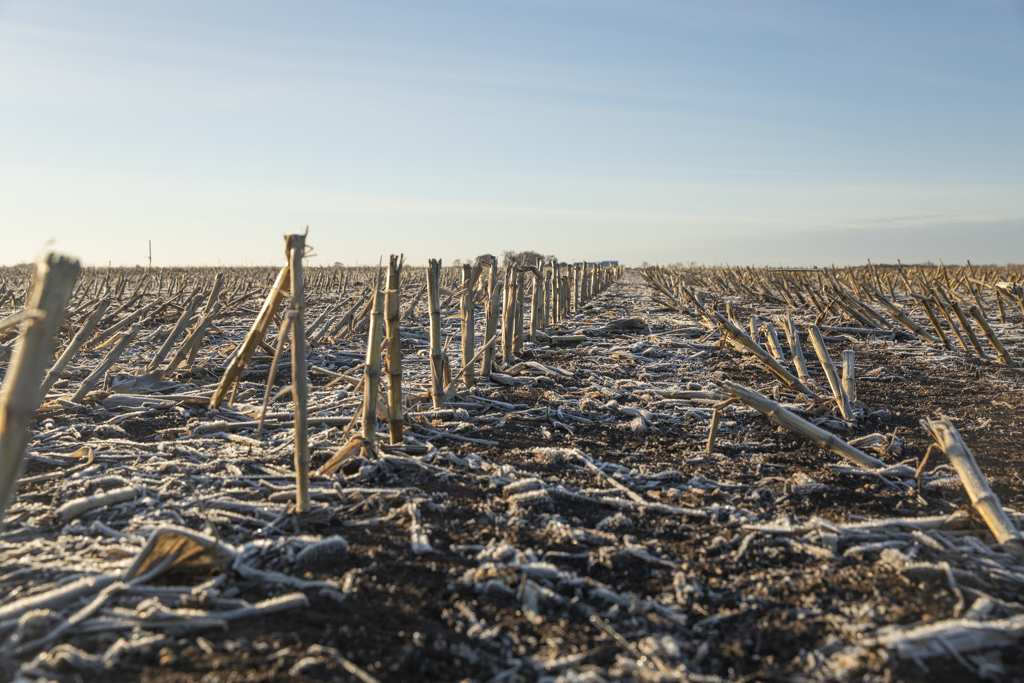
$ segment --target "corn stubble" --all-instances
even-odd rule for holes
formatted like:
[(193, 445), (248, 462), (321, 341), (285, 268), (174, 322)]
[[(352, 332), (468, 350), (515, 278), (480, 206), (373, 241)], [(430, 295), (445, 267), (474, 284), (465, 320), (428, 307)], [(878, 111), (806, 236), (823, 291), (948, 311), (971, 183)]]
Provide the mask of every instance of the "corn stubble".
[(35, 264), (32, 287), (26, 303), (26, 310), (31, 312), (31, 316), (23, 322), (0, 393), (0, 524), (17, 485), (29, 436), (29, 425), (43, 397), (41, 389), (47, 364), (52, 354), (55, 333), (63, 318), (75, 283), (81, 272), (80, 263), (66, 257), (50, 254)]

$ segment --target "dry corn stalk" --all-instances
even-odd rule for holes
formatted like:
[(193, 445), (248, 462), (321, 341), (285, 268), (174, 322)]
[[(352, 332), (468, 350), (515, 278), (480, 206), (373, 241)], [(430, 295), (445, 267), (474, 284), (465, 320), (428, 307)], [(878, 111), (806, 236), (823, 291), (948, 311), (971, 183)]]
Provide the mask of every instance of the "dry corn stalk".
[(74, 284), (81, 271), (80, 263), (66, 257), (50, 254), (36, 263), (32, 287), (27, 297), (26, 309), (39, 312), (23, 323), (0, 393), (0, 527), (7, 507), (14, 494), (29, 436), (28, 427), (42, 397), (40, 388), (46, 366), (52, 354), (55, 333), (63, 318)]
[(509, 364), (512, 360), (514, 342), (517, 294), (518, 269), (516, 264), (513, 260), (505, 269), (503, 294), (502, 331), (501, 341), (502, 355), (502, 363)]
[(217, 301), (204, 316), (184, 341), (179, 349), (169, 362), (164, 371), (165, 376), (172, 373), (187, 355), (186, 366), (191, 367), (202, 344), (202, 340), (213, 321), (218, 315), (222, 307), (221, 301)]
[(970, 343), (977, 355), (983, 358), (988, 358), (977, 337), (960, 306), (956, 301), (950, 301), (950, 306), (960, 323), (968, 337)]
[(927, 298), (921, 298), (920, 301), (925, 312), (937, 335), (945, 349), (949, 350), (953, 349), (945, 333), (941, 327), (935, 314)]
[(209, 408), (217, 409), (226, 398), (248, 364), (257, 346), (261, 343), (274, 315), (284, 298), (289, 276), (289, 266), (285, 265), (279, 273), (253, 325), (239, 349), (232, 358), (211, 398)]
[(543, 275), (537, 266), (531, 269), (533, 286), (531, 292), (531, 312), (529, 330), (529, 341), (536, 342), (537, 333), (541, 324), (541, 320), (543, 301)]
[(787, 370), (758, 345), (736, 325), (720, 314), (705, 307), (704, 312), (719, 322), (725, 331), (739, 344), (751, 352), (769, 368), (771, 372), (791, 387), (809, 396), (814, 396), (813, 392)]
[(721, 418), (725, 408), (733, 403), (737, 402), (737, 398), (730, 398), (715, 405), (709, 428), (708, 437), (706, 444), (706, 453), (710, 456), (713, 452), (714, 445), (716, 440)]
[(542, 296), (542, 306), (541, 329), (547, 329), (551, 321), (552, 299), (553, 295), (552, 276), (554, 266), (553, 264), (543, 269), (543, 282), (544, 288)]
[(107, 354), (102, 360), (97, 368), (84, 379), (71, 400), (77, 403), (82, 401), (88, 393), (99, 381), (126, 349), (141, 328), (141, 323), (136, 323), (118, 342)]
[(492, 348), (498, 338), (493, 335), (476, 354), (470, 361), (468, 365), (464, 366), (452, 377), (446, 379), (446, 386), (444, 398), (445, 402), (450, 401), (456, 395), (457, 383), (464, 373), (467, 367), (471, 367), (486, 353), (487, 349)]
[(67, 347), (48, 372), (42, 384), (41, 391), (41, 397), (45, 396), (54, 383), (60, 376), (64, 369), (77, 352), (87, 340), (110, 303), (110, 299), (104, 298), (97, 305), (79, 331), (69, 343)]
[(972, 306), (968, 312), (978, 323), (986, 337), (996, 350), (1001, 362), (1010, 367), (1016, 366), (1012, 358), (991, 327), (981, 310), (976, 306)]
[(729, 381), (716, 381), (714, 382), (732, 396), (765, 415), (772, 423), (790, 430), (833, 452), (857, 465), (869, 469), (878, 469), (884, 467), (883, 462), (855, 448), (831, 433), (799, 417), (774, 401), (756, 392)]
[(178, 337), (187, 327), (196, 309), (202, 301), (202, 296), (197, 296), (192, 298), (179, 317), (178, 321), (146, 368), (146, 372), (154, 372), (164, 360)]
[(525, 309), (524, 302), (525, 278), (526, 270), (522, 265), (518, 265), (516, 271), (515, 294), (515, 309), (513, 339), (513, 354), (517, 357), (521, 356), (523, 352), (524, 310)]
[(957, 472), (970, 498), (972, 504), (982, 517), (998, 542), (1005, 545), (1013, 551), (1019, 559), (1024, 559), (1024, 544), (1019, 531), (1003, 510), (999, 500), (978, 465), (973, 454), (966, 445), (958, 431), (949, 419), (943, 416), (938, 420), (925, 419), (921, 421), (922, 426), (933, 436), (939, 447), (947, 456)]
[[(498, 315), (498, 297), (501, 290), (498, 285), (497, 264), (496, 258), (491, 255), (488, 270), (487, 293), (485, 316), (485, 338), (490, 339), (494, 337), (497, 331)], [(494, 344), (487, 346), (482, 360), (481, 377), (486, 380), (490, 378), (494, 355)]]
[(876, 299), (891, 312), (894, 317), (910, 330), (924, 339), (933, 344), (939, 344), (940, 342), (929, 334), (926, 330), (906, 315), (901, 309), (881, 295), (876, 295)]
[(466, 387), (471, 389), (475, 384), (475, 369), (472, 362), (475, 353), (474, 348), (475, 336), (473, 290), (481, 269), (480, 265), (472, 266), (465, 263), (462, 270), (462, 289), (460, 307), (462, 346), (462, 364)]
[(390, 443), (394, 445), (403, 443), (404, 433), (402, 406), (402, 360), (399, 309), (400, 299), (400, 281), (403, 258), (390, 255), (385, 298), (387, 343), (386, 358), (386, 368), (388, 376), (388, 411)]
[(218, 272), (215, 277), (213, 285), (209, 296), (206, 302), (205, 308), (203, 312), (204, 317), (210, 313), (218, 299), (224, 283), (224, 272)]
[(797, 370), (800, 381), (805, 383), (811, 380), (802, 351), (799, 337), (791, 312), (787, 311), (784, 323), (784, 329), (791, 352), (793, 363)]
[(842, 383), (844, 391), (851, 404), (855, 404), (857, 400), (856, 395), (855, 355), (855, 350), (848, 349), (843, 351), (843, 366)]
[(850, 401), (845, 392), (834, 364), (828, 352), (819, 329), (814, 324), (808, 327), (809, 337), (825, 373), (831, 390), (843, 418), (848, 421), (856, 420)]
[(381, 351), (384, 323), (384, 292), (380, 290), (379, 273), (374, 280), (374, 288), (371, 296), (373, 300), (369, 330), (364, 376), (364, 386), (365, 396), (362, 428), (363, 448), (364, 455), (370, 455), (375, 451), (378, 400), (381, 369)]
[(288, 257), (291, 285), (291, 308), (290, 313), (294, 313), (294, 332), (292, 336), (292, 389), (294, 405), (294, 436), (295, 440), (294, 459), (296, 479), (296, 510), (301, 513), (308, 512), (310, 508), (309, 485), (309, 468), (310, 464), (307, 427), (308, 409), (308, 377), (306, 367), (306, 345), (304, 319), (305, 302), (302, 259), (305, 251), (305, 235), (294, 234), (286, 236), (286, 252)]
[(93, 338), (89, 339), (87, 343), (90, 348), (100, 348), (104, 340), (113, 337), (116, 333), (148, 315), (150, 311), (155, 307), (155, 301), (137, 310), (115, 324), (105, 329), (98, 332)]
[(430, 259), (426, 273), (427, 281), (428, 303), (430, 324), (429, 331), (431, 378), (431, 395), (434, 409), (439, 409), (443, 407), (444, 401), (444, 386), (443, 382), (444, 360), (441, 337), (440, 274), (441, 264), (440, 260)]
[[(296, 316), (295, 311), (289, 311), (280, 327), (274, 353), (268, 373), (264, 398), (256, 432), (256, 440), (261, 438), (265, 417), (271, 398), (271, 394), (281, 356), (291, 332), (295, 324)], [(289, 391), (289, 387), (281, 391)]]
[(773, 356), (780, 362), (785, 362), (785, 357), (775, 328), (771, 321), (767, 321), (764, 327), (769, 348)]
[(552, 286), (551, 299), (552, 303), (551, 310), (551, 323), (557, 323), (562, 319), (561, 284), (561, 268), (557, 260), (552, 263)]

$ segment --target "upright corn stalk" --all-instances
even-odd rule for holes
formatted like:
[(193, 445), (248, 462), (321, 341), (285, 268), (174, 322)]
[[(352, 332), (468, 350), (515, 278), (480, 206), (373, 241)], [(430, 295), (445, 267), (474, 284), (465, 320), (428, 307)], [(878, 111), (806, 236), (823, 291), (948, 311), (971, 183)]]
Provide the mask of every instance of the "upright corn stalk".
[(386, 360), (386, 368), (388, 376), (388, 408), (390, 444), (402, 444), (404, 436), (402, 401), (402, 360), (400, 330), (400, 280), (402, 263), (399, 257), (390, 255), (385, 298), (387, 343)]
[(525, 278), (526, 272), (525, 263), (517, 266), (516, 281), (515, 314), (514, 324), (513, 347), (513, 354), (518, 357), (522, 355), (523, 351), (524, 313), (525, 308), (524, 303)]
[(855, 360), (855, 351), (851, 349), (843, 350), (842, 383), (844, 391), (851, 404), (855, 404), (857, 400), (856, 387)]
[(294, 407), (294, 420), (295, 446), (294, 457), (296, 476), (296, 508), (298, 512), (308, 512), (310, 508), (309, 487), (309, 471), (310, 461), (307, 437), (308, 399), (308, 378), (306, 366), (306, 345), (304, 319), (305, 300), (303, 282), (303, 267), (302, 260), (305, 248), (304, 242), (305, 236), (301, 234), (286, 235), (286, 249), (291, 277), (291, 311), (294, 315), (292, 342), (292, 388)]
[(550, 311), (551, 315), (550, 323), (558, 323), (561, 319), (561, 304), (560, 300), (561, 288), (560, 266), (557, 260), (552, 262), (551, 303)]
[(431, 395), (434, 409), (439, 409), (443, 407), (444, 401), (444, 391), (443, 374), (444, 358), (442, 349), (440, 311), (440, 274), (441, 264), (440, 260), (430, 259), (427, 271), (427, 283), (428, 305), (430, 324), (429, 332), (431, 379)]
[(506, 267), (503, 292), (504, 300), (502, 322), (502, 361), (507, 364), (511, 362), (513, 355), (514, 340), (515, 332), (516, 304), (518, 296), (518, 267), (514, 260)]
[(546, 329), (550, 326), (551, 318), (551, 312), (553, 309), (553, 297), (552, 278), (554, 267), (553, 263), (543, 269), (543, 285), (544, 289), (543, 294), (542, 316), (540, 324), (541, 329)]
[(592, 272), (588, 268), (588, 264), (584, 261), (581, 272), (581, 292), (580, 296), (581, 304), (585, 304), (591, 297), (590, 288), (590, 281)]
[(856, 417), (851, 404), (832, 360), (828, 352), (819, 329), (816, 325), (810, 325), (808, 329), (809, 337), (825, 373), (831, 390), (843, 418), (849, 421), (855, 421)]
[[(498, 319), (498, 297), (500, 290), (498, 285), (497, 260), (491, 255), (488, 272), (487, 293), (485, 316), (485, 340), (490, 340), (496, 335)], [(485, 350), (482, 363), (481, 377), (486, 380), (490, 379), (494, 356), (494, 344), (490, 344)]]
[(40, 388), (44, 372), (53, 352), (55, 333), (65, 314), (73, 286), (81, 271), (79, 263), (66, 257), (50, 254), (35, 265), (32, 287), (26, 302), (26, 309), (35, 313), (22, 324), (22, 331), (16, 342), (0, 395), (0, 527), (7, 507), (15, 491), (29, 437), (28, 427), (42, 398)]
[(381, 374), (381, 351), (384, 323), (384, 292), (380, 290), (380, 273), (374, 277), (374, 286), (371, 295), (373, 301), (370, 320), (364, 378), (365, 397), (362, 430), (364, 454), (368, 455), (374, 453), (376, 440), (377, 410), (380, 378)]
[(577, 264), (572, 267), (572, 304), (573, 312), (578, 312), (580, 307), (581, 283), (581, 266)]
[(542, 273), (539, 269), (540, 263), (538, 262), (531, 270), (533, 287), (531, 293), (531, 312), (529, 330), (529, 340), (536, 343), (536, 336), (539, 329), (543, 294)]
[(466, 388), (472, 388), (475, 384), (475, 369), (473, 363), (475, 351), (475, 310), (473, 298), (473, 290), (481, 270), (480, 264), (473, 266), (465, 264), (462, 271), (462, 284), (460, 307), (462, 343), (462, 364)]

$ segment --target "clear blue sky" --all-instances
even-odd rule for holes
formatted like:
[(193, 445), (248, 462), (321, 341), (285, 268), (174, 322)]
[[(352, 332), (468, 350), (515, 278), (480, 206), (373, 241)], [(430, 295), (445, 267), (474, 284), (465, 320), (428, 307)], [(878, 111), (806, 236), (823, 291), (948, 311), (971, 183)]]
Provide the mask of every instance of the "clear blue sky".
[(617, 258), (625, 263), (664, 262), (821, 264), (872, 261), (1024, 262), (1024, 5), (1020, 0), (790, 1), (497, 0), (406, 2), (0, 1), (0, 263), (23, 262), (52, 247), (92, 264), (143, 264), (152, 239), (155, 265), (282, 263), (284, 234), (309, 226), (315, 263), (376, 263), (381, 254), (403, 251), (413, 263), (528, 248), (571, 260)]

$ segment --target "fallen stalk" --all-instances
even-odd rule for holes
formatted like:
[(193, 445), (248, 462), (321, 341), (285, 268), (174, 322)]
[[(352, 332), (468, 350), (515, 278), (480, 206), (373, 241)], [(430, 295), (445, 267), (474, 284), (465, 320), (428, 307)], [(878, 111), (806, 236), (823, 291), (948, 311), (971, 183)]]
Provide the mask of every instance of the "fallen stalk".
[(779, 404), (756, 392), (729, 381), (715, 380), (715, 384), (746, 405), (765, 415), (772, 423), (790, 430), (858, 465), (867, 469), (878, 469), (886, 466), (883, 462), (855, 448), (831, 433), (797, 416)]
[(998, 542), (1008, 547), (1020, 560), (1024, 560), (1024, 542), (1016, 526), (1005, 513), (998, 498), (991, 488), (972, 453), (963, 440), (957, 429), (946, 416), (938, 420), (926, 419), (921, 421), (921, 425), (928, 431), (953, 465), (970, 498), (972, 504), (985, 521)]

